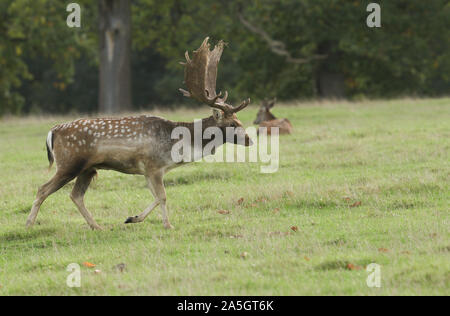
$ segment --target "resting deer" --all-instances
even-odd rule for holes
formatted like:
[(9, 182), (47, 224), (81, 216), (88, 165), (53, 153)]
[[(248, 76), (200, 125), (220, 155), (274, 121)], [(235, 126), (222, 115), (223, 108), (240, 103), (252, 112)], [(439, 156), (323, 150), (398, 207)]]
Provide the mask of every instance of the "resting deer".
[(292, 125), (288, 119), (278, 119), (269, 111), (275, 104), (276, 98), (269, 101), (267, 99), (263, 101), (261, 106), (257, 114), (257, 118), (255, 119), (254, 124), (259, 124), (260, 127), (267, 127), (267, 134), (271, 134), (271, 127), (279, 127), (279, 134), (291, 134), (292, 130)]
[[(141, 116), (118, 118), (81, 119), (53, 127), (48, 135), (46, 144), (50, 168), (55, 161), (57, 168), (56, 175), (39, 189), (27, 221), (28, 228), (34, 224), (41, 205), (47, 197), (75, 178), (76, 182), (70, 196), (80, 212), (92, 229), (101, 229), (84, 205), (84, 196), (92, 179), (96, 174), (98, 169), (107, 169), (129, 174), (145, 175), (150, 190), (155, 199), (140, 215), (128, 218), (125, 223), (140, 223), (159, 205), (161, 206), (164, 228), (173, 228), (169, 221), (166, 204), (166, 194), (162, 177), (170, 170), (185, 163), (183, 162), (173, 162), (171, 154), (172, 147), (177, 140), (171, 138), (172, 130), (179, 126), (187, 127), (193, 136), (194, 123), (175, 122), (158, 117), (141, 115)], [(252, 141), (246, 133), (236, 115), (250, 103), (249, 98), (236, 107), (226, 104), (227, 95), (216, 94), (217, 67), (224, 47), (224, 42), (220, 41), (211, 52), (207, 37), (198, 50), (194, 51), (192, 61), (186, 51), (185, 76), (187, 90), (179, 89), (185, 96), (193, 98), (213, 108), (213, 115), (202, 120), (203, 131), (209, 127), (217, 127), (223, 130), (232, 126), (236, 134), (231, 137), (224, 137), (222, 144), (226, 142), (248, 146), (252, 145)], [(192, 138), (191, 148), (194, 142)]]

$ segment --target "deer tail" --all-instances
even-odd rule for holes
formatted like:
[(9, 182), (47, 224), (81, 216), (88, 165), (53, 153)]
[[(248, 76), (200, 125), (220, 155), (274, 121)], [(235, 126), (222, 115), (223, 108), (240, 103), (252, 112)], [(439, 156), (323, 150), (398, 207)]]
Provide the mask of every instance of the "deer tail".
[(49, 161), (49, 165), (48, 169), (50, 170), (54, 162), (53, 145), (53, 132), (54, 131), (50, 130), (47, 136), (46, 144), (48, 160)]

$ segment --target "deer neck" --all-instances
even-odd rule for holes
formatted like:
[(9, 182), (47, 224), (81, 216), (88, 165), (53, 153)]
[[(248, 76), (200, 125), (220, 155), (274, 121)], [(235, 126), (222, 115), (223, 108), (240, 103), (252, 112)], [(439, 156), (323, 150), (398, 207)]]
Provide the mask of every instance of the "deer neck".
[[(210, 127), (218, 127), (222, 129), (222, 131), (223, 135), (227, 135), (225, 133), (225, 129), (217, 125), (217, 121), (211, 116), (201, 120), (201, 132), (202, 132), (200, 136), (202, 139), (202, 148), (203, 148), (212, 140), (208, 139), (203, 139), (203, 135), (205, 130)], [(191, 138), (191, 145), (194, 146), (195, 128), (195, 122), (179, 122), (178, 121), (177, 126), (182, 126), (188, 128), (190, 132)], [(225, 144), (225, 139), (224, 142)]]
[(271, 112), (267, 112), (266, 115), (265, 121), (268, 121), (276, 119), (276, 118)]

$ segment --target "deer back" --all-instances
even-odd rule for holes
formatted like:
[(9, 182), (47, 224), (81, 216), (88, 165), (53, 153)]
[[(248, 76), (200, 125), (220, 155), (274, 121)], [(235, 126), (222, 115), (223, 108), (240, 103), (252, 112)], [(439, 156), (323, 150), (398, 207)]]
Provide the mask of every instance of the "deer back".
[(175, 123), (158, 117), (141, 116), (139, 117), (128, 117), (117, 119), (110, 118), (88, 119), (81, 119), (68, 123), (55, 126), (52, 130), (52, 149), (58, 169), (74, 168), (76, 164), (79, 172), (93, 167), (96, 168), (111, 169), (127, 173), (142, 173), (144, 168), (149, 164), (154, 164), (156, 168), (171, 164), (170, 153), (172, 146), (171, 132)]
[(285, 119), (278, 119), (267, 121), (260, 123), (259, 127), (266, 127), (267, 129), (267, 133), (269, 136), (272, 132), (272, 128), (274, 127), (278, 127), (279, 129), (279, 134), (291, 134), (292, 132), (292, 126), (291, 122), (287, 119), (283, 118)]

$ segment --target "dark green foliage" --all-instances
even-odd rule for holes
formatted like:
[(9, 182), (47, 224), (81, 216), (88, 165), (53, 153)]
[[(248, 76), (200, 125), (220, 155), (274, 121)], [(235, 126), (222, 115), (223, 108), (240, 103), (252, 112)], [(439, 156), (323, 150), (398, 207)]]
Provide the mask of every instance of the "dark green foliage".
[[(383, 98), (406, 95), (423, 96), (436, 96), (448, 94), (450, 89), (450, 4), (444, 0), (415, 0), (377, 1), (381, 6), (381, 28), (370, 28), (366, 26), (368, 0), (273, 0), (241, 1), (134, 0), (132, 10), (133, 45), (132, 66), (133, 101), (136, 109), (148, 108), (156, 105), (168, 106), (184, 103), (195, 107), (196, 103), (182, 98), (177, 89), (182, 86), (183, 68), (177, 63), (183, 60), (184, 52), (198, 47), (205, 36), (210, 36), (213, 43), (221, 38), (230, 43), (223, 56), (219, 70), (218, 89), (231, 91), (230, 101), (235, 102), (247, 97), (257, 100), (276, 95), (280, 100), (317, 97), (321, 95), (319, 84), (322, 74), (338, 74), (348, 98), (371, 97)], [(77, 1), (82, 7), (82, 29), (71, 29), (66, 26), (66, 3), (54, 0), (2, 0), (0, 4), (0, 114), (40, 112), (62, 113), (70, 111), (96, 112), (98, 100), (98, 24), (96, 3), (91, 1)], [(265, 40), (245, 28), (238, 18), (238, 11), (253, 25), (263, 30), (273, 39), (283, 42), (287, 50), (293, 58), (307, 58), (316, 54), (327, 54), (327, 58), (300, 64), (289, 63), (284, 56), (274, 54)]]

